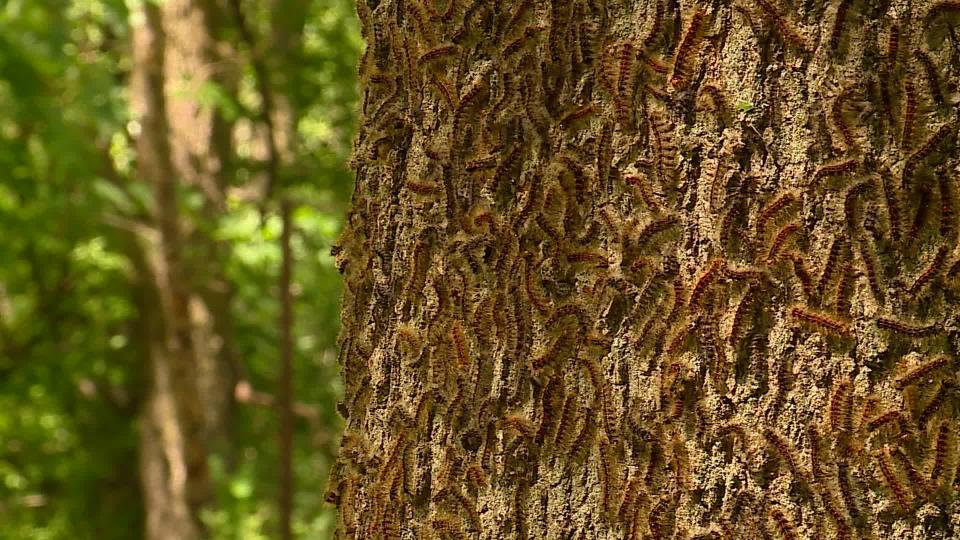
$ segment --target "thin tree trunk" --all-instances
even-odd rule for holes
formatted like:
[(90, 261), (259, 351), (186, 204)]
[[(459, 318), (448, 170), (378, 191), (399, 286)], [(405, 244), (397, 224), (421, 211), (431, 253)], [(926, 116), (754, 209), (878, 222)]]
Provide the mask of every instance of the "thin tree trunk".
[(199, 513), (213, 494), (207, 461), (211, 447), (225, 434), (232, 388), (229, 356), (233, 351), (229, 329), (229, 287), (212, 262), (220, 252), (218, 245), (189, 229), (179, 208), (178, 193), (187, 184), (195, 187), (205, 194), (210, 218), (223, 206), (224, 173), (229, 154), (229, 128), (215, 112), (201, 109), (192, 93), (208, 82), (224, 82), (213, 43), (217, 17), (213, 5), (174, 0), (158, 5), (145, 2), (141, 9), (142, 22), (134, 26), (131, 98), (140, 130), (136, 143), (139, 176), (154, 187), (153, 234), (141, 238), (141, 253), (133, 257), (140, 262), (142, 293), (140, 314), (148, 333), (149, 386), (141, 423), (141, 473), (147, 517), (146, 537), (152, 540), (191, 540), (205, 537)]
[(349, 419), (326, 499), (339, 505), (339, 536), (353, 538), (948, 538), (960, 534), (956, 499), (958, 298), (955, 205), (958, 161), (956, 87), (954, 8), (926, 13), (928, 2), (746, 0), (733, 4), (677, 0), (428, 3), (387, 1), (357, 4), (367, 48), (362, 63), (363, 118), (354, 154), (357, 182), (346, 230), (334, 252), (346, 279), (341, 347)]
[(281, 371), (277, 391), (277, 413), (280, 420), (278, 434), (280, 462), (280, 475), (278, 504), (280, 516), (280, 539), (285, 540), (293, 539), (292, 530), (293, 495), (295, 489), (293, 471), (293, 437), (294, 433), (293, 388), (293, 306), (292, 286), (293, 258), (291, 246), (292, 224), (292, 203), (288, 200), (283, 200), (281, 204), (282, 233), (281, 238), (282, 262), (279, 284), (281, 299), (281, 314), (279, 324), (281, 339)]

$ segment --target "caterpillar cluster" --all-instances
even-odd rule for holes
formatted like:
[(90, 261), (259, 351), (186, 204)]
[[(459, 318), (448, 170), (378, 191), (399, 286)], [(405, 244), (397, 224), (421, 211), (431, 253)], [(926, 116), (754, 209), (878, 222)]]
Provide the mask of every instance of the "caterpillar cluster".
[[(340, 537), (401, 537), (424, 534), (468, 539), (504, 516), (511, 533), (527, 538), (545, 522), (562, 536), (576, 536), (575, 526), (553, 518), (563, 490), (583, 491), (594, 527), (627, 537), (711, 537), (739, 530), (746, 536), (796, 538), (815, 530), (845, 538), (893, 535), (885, 511), (907, 521), (922, 501), (945, 506), (956, 493), (958, 395), (948, 312), (957, 306), (960, 266), (956, 251), (956, 72), (936, 39), (959, 11), (951, 2), (936, 2), (918, 21), (900, 20), (853, 0), (801, 4), (764, 0), (735, 3), (655, 0), (634, 6), (595, 1), (520, 2), (505, 10), (491, 0), (384, 0), (373, 10), (363, 1), (356, 6), (369, 51), (360, 66), (362, 127), (356, 141), (357, 186), (336, 257), (346, 279), (339, 361), (345, 374), (347, 427), (326, 499), (340, 508)], [(723, 485), (724, 498), (709, 498), (703, 456), (722, 451), (739, 480)], [(728, 76), (731, 58), (742, 58), (758, 87)], [(852, 21), (868, 18), (886, 42), (862, 46), (878, 33), (863, 33)], [(862, 76), (861, 55), (864, 48), (877, 63), (875, 76)], [(812, 43), (813, 12), (825, 20), (821, 44)], [(796, 103), (795, 95), (819, 97), (811, 116)], [(800, 154), (777, 133), (810, 138)], [(493, 515), (488, 500), (506, 501), (507, 513)], [(706, 518), (698, 525), (681, 521), (691, 514)], [(799, 430), (785, 412), (800, 414)]]

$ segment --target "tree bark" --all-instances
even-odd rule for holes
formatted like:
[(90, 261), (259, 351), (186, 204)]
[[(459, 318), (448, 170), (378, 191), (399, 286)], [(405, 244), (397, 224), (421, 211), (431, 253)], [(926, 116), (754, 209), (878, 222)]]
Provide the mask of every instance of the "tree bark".
[(367, 49), (361, 63), (362, 123), (355, 147), (356, 185), (347, 224), (334, 253), (345, 276), (340, 359), (345, 379), (347, 427), (325, 497), (338, 506), (340, 538), (949, 538), (959, 535), (956, 352), (960, 344), (956, 197), (958, 168), (956, 7), (928, 8), (927, 2), (745, 0), (738, 3), (674, 0), (432, 3), (387, 0), (357, 5)]
[(215, 264), (209, 262), (222, 255), (222, 248), (189, 223), (178, 206), (182, 190), (189, 186), (203, 193), (208, 218), (223, 208), (224, 176), (230, 153), (229, 125), (214, 111), (197, 103), (196, 93), (207, 83), (228, 84), (215, 40), (219, 16), (213, 3), (172, 0), (158, 4), (146, 2), (140, 10), (141, 22), (133, 28), (134, 65), (131, 83), (131, 100), (140, 131), (136, 141), (139, 175), (154, 188), (152, 235), (141, 236), (140, 252), (135, 255), (141, 275), (140, 317), (147, 334), (148, 389), (141, 421), (141, 477), (147, 514), (146, 537), (152, 540), (191, 540), (205, 537), (199, 513), (213, 494), (207, 461), (212, 447), (224, 436), (231, 405), (233, 353), (229, 307), (230, 288)]

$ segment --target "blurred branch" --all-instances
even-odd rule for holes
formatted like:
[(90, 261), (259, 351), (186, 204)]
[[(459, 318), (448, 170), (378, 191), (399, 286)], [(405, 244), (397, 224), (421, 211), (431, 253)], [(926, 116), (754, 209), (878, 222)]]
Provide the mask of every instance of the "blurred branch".
[[(254, 389), (250, 382), (245, 380), (241, 380), (236, 385), (234, 389), (234, 397), (238, 403), (274, 408), (276, 401), (275, 397), (271, 394)], [(304, 419), (313, 427), (319, 426), (321, 412), (319, 406), (298, 402), (293, 402), (291, 409), (295, 415)]]

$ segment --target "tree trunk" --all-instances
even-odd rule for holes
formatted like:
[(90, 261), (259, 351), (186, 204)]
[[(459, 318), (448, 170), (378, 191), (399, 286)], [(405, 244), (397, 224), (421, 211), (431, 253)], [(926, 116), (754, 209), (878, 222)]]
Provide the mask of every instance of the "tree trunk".
[(132, 102), (141, 131), (137, 139), (138, 173), (154, 188), (153, 235), (143, 237), (138, 259), (142, 285), (140, 313), (147, 334), (149, 387), (141, 421), (141, 473), (147, 517), (147, 539), (191, 540), (205, 537), (199, 513), (213, 493), (207, 461), (210, 450), (227, 425), (232, 387), (229, 305), (230, 289), (215, 263), (222, 248), (203, 235), (195, 224), (188, 224), (178, 205), (186, 186), (203, 193), (208, 217), (214, 216), (223, 207), (225, 169), (230, 153), (229, 127), (211, 107), (197, 104), (197, 93), (208, 83), (226, 84), (222, 71), (223, 62), (214, 40), (219, 15), (213, 3), (172, 0), (159, 5), (148, 2), (142, 5), (142, 21), (134, 27), (133, 44)]
[(678, 0), (515, 2), (386, 0), (357, 6), (368, 49), (362, 60), (363, 117), (355, 151), (356, 186), (346, 229), (334, 252), (345, 278), (340, 356), (345, 378), (347, 426), (326, 499), (339, 505), (339, 536), (351, 538), (842, 538), (950, 538), (960, 534), (960, 507), (955, 501), (958, 455), (956, 351), (960, 343), (956, 201), (958, 51), (955, 2), (926, 12), (927, 2), (744, 0), (738, 3)]

